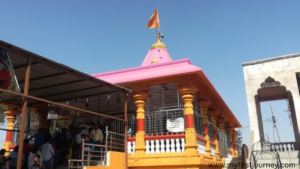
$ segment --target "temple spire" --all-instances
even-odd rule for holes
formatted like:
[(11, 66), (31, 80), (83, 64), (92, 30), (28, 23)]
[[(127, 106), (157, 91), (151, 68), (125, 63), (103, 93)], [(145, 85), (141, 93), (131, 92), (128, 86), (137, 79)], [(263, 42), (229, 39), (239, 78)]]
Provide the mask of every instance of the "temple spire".
[(167, 49), (166, 45), (165, 44), (161, 42), (161, 38), (163, 38), (163, 35), (159, 32), (161, 31), (157, 30), (157, 40), (151, 47), (151, 49), (163, 48)]

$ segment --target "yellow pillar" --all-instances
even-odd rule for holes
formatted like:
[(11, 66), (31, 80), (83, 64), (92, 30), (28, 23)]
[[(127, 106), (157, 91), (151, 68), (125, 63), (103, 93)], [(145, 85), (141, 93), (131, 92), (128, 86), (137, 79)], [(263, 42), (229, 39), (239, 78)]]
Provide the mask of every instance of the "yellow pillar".
[(185, 132), (185, 142), (186, 140), (185, 147), (185, 153), (188, 155), (196, 155), (200, 153), (197, 150), (198, 145), (197, 144), (196, 131), (194, 127), (194, 113), (193, 106), (194, 96), (197, 91), (196, 88), (192, 87), (180, 87), (176, 89), (179, 91), (184, 104), (184, 110), (186, 127)]
[(236, 157), (238, 157), (237, 148), (236, 143), (236, 139), (237, 131), (233, 131), (232, 135), (233, 139), (234, 146), (233, 150), (235, 158)]
[[(218, 138), (217, 136), (217, 132), (218, 132), (216, 128), (214, 126), (213, 130), (214, 134), (214, 142), (216, 146), (215, 153), (216, 156), (219, 157), (220, 157), (219, 144)], [(218, 117), (219, 112), (218, 110), (214, 110), (210, 112), (212, 123), (216, 126), (217, 126), (217, 122), (218, 118), (217, 115)]]
[(137, 114), (137, 126), (136, 141), (134, 157), (144, 156), (145, 154), (145, 149), (146, 151), (144, 136), (145, 138), (145, 127), (144, 123), (145, 115), (145, 109), (146, 101), (148, 97), (148, 94), (144, 92), (140, 92), (142, 93), (134, 93), (131, 95), (135, 102), (134, 102), (136, 106), (137, 110), (136, 112)]
[(210, 141), (209, 137), (208, 128), (208, 124), (207, 117), (209, 106), (211, 103), (210, 101), (203, 99), (201, 100), (202, 112), (204, 131), (206, 143), (205, 149), (206, 155), (210, 157), (211, 155)]
[(8, 130), (12, 130), (14, 129), (14, 125), (16, 118), (16, 117), (18, 113), (17, 109), (10, 109), (12, 110), (8, 110), (3, 113), (6, 114), (6, 118), (8, 123), (7, 125), (7, 129), (8, 131), (6, 133), (6, 140), (3, 146), (3, 149), (7, 150), (6, 151), (5, 156), (8, 156), (9, 154), (9, 147), (11, 146), (12, 142), (11, 143), (12, 139), (12, 136), (13, 132)]

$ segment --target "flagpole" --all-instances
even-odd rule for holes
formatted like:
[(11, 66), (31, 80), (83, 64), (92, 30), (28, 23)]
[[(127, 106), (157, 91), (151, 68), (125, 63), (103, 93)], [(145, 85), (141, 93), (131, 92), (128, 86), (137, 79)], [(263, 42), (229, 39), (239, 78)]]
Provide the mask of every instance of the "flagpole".
[[(161, 32), (161, 26), (158, 27), (159, 28), (159, 31), (161, 35), (162, 32)], [(158, 12), (158, 7), (156, 7), (157, 11)], [(160, 24), (160, 20), (159, 20), (159, 24)], [(160, 38), (162, 38), (160, 37)], [(159, 13), (158, 13), (159, 14)], [(159, 15), (158, 15), (159, 16)]]

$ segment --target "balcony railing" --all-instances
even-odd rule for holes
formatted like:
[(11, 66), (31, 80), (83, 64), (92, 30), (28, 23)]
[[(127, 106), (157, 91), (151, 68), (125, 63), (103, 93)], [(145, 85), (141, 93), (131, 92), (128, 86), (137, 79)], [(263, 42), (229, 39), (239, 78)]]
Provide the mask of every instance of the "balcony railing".
[(299, 150), (298, 146), (297, 146), (296, 142), (283, 142), (279, 143), (271, 143), (268, 145), (268, 149), (271, 151), (292, 151)]
[[(167, 153), (184, 152), (185, 148), (185, 135), (184, 133), (178, 134), (180, 133), (170, 133), (172, 134), (161, 135), (157, 135), (145, 136), (146, 152), (146, 154), (157, 153)], [(129, 137), (128, 140), (128, 154), (134, 154), (135, 150), (134, 151), (135, 145), (135, 137)]]

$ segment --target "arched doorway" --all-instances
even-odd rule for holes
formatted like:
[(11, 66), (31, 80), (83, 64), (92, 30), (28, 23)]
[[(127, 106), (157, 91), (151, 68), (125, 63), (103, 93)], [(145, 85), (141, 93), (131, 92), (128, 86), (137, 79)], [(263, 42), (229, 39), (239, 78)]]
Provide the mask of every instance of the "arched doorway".
[(255, 101), (257, 116), (259, 131), (259, 133), (261, 140), (265, 140), (263, 123), (261, 111), (260, 102), (279, 100), (284, 100), (284, 99), (288, 100), (290, 106), (290, 110), (294, 132), (295, 142), (273, 143), (272, 147), (277, 147), (277, 149), (281, 149), (278, 151), (284, 151), (299, 150), (299, 146), (300, 140), (299, 131), (297, 122), (296, 115), (293, 98), (292, 93), (288, 90), (286, 90), (286, 87), (282, 85), (281, 84), (280, 82), (276, 81), (272, 77), (268, 77), (265, 81), (265, 82), (261, 84), (261, 88), (257, 89), (257, 93), (255, 96)]

